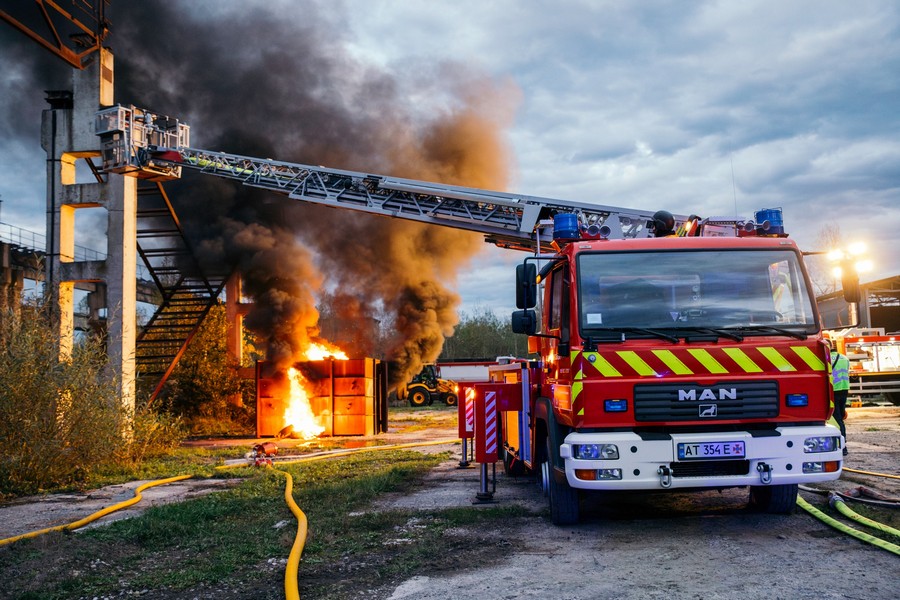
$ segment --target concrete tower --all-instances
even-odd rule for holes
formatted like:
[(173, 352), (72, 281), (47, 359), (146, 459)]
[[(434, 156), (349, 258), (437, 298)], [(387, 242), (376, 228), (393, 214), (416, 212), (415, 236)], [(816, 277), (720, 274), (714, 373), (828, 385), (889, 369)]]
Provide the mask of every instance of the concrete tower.
[[(56, 310), (60, 358), (65, 359), (72, 352), (74, 331), (74, 288), (77, 281), (101, 282), (107, 291), (107, 350), (112, 371), (117, 378), (121, 400), (127, 408), (133, 409), (135, 400), (136, 287), (136, 230), (137, 180), (133, 177), (112, 173), (94, 177), (96, 182), (76, 183), (76, 161), (83, 159), (91, 164), (91, 170), (96, 174), (94, 159), (101, 156), (100, 141), (95, 132), (95, 115), (98, 110), (113, 105), (113, 55), (108, 49), (100, 49), (86, 68), (73, 71), (73, 93), (69, 94), (52, 93), (48, 98), (51, 107), (42, 113), (42, 146), (47, 154), (47, 229), (46, 290)], [(75, 261), (75, 213), (79, 208), (102, 207), (107, 210), (107, 259), (102, 261)]]

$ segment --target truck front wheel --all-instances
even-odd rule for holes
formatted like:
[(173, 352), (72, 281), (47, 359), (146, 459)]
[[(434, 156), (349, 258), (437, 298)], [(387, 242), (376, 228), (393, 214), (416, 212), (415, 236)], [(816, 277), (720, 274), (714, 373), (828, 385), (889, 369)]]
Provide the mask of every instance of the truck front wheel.
[(553, 467), (551, 442), (548, 435), (546, 442), (546, 449), (545, 458), (546, 462), (542, 464), (542, 478), (546, 486), (546, 494), (549, 500), (551, 520), (554, 525), (567, 525), (579, 523), (579, 495), (578, 490), (573, 488), (566, 482), (557, 481)]
[(750, 491), (750, 505), (757, 510), (774, 514), (788, 514), (792, 513), (795, 507), (798, 493), (798, 484), (788, 484), (786, 485), (751, 486)]
[(456, 406), (458, 403), (458, 399), (456, 395), (451, 393), (449, 393), (444, 396), (444, 400), (447, 406)]
[(408, 388), (408, 399), (410, 406), (417, 407), (421, 407), (429, 404), (430, 394), (426, 388), (418, 386)]

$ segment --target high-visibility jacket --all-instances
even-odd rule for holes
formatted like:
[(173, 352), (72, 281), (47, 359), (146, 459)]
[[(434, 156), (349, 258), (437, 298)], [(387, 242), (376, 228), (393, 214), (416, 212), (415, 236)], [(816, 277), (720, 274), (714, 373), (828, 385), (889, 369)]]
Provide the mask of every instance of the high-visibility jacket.
[(849, 373), (849, 359), (844, 355), (832, 349), (831, 356), (832, 367), (831, 374), (832, 383), (834, 391), (850, 390)]

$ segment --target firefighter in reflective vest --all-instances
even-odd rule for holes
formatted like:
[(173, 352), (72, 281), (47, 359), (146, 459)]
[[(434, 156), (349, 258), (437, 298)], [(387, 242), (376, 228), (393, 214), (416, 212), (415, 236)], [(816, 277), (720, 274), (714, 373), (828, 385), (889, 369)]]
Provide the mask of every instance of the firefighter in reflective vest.
[(846, 446), (846, 430), (844, 420), (846, 413), (846, 404), (850, 386), (849, 381), (849, 359), (835, 348), (833, 340), (827, 340), (831, 351), (831, 377), (834, 393), (834, 417), (837, 422), (844, 440), (843, 454), (846, 456), (848, 453)]

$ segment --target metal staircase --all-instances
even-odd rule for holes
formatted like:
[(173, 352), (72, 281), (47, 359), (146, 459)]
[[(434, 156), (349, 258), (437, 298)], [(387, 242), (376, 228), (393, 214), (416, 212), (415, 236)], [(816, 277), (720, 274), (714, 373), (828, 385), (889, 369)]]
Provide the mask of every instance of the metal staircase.
[(161, 295), (161, 302), (157, 310), (138, 334), (135, 355), (138, 375), (146, 383), (156, 382), (150, 397), (156, 397), (208, 313), (218, 300), (229, 274), (225, 273), (204, 273), (193, 254), (180, 223), (162, 183), (141, 180), (138, 190), (137, 225), (137, 250)]

